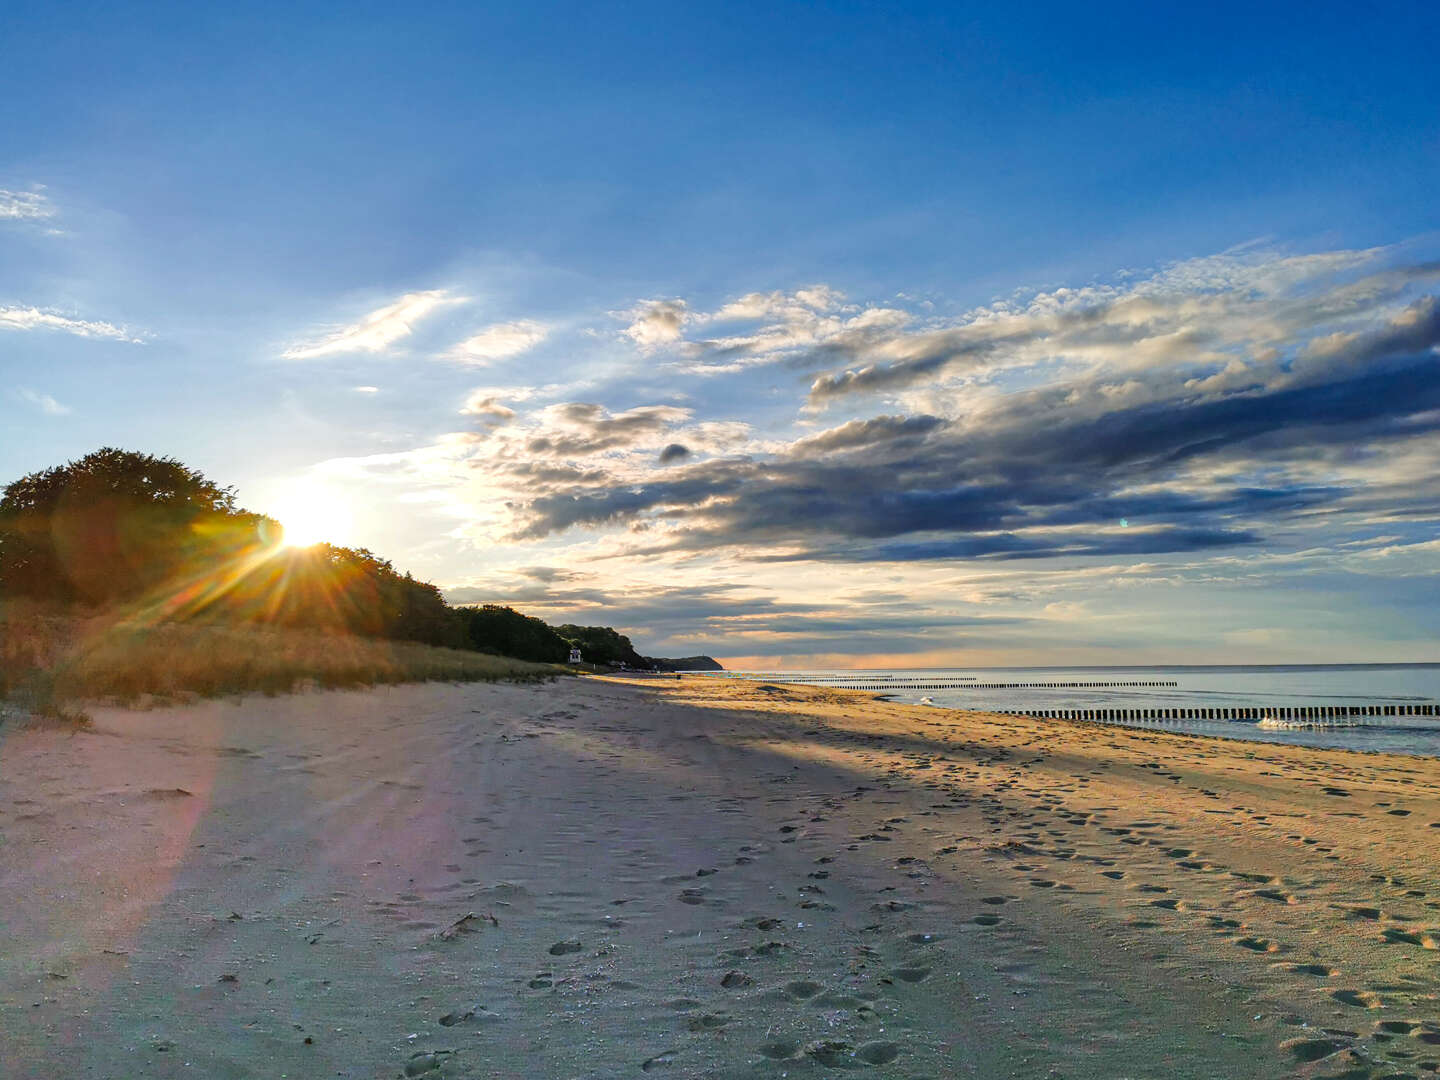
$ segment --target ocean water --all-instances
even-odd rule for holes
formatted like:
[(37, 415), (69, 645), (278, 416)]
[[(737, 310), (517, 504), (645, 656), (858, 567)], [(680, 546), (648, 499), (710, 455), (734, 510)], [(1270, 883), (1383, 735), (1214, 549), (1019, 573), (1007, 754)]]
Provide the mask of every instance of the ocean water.
[[(888, 698), (905, 703), (927, 703), (946, 708), (1022, 711), (1072, 709), (1220, 708), (1243, 707), (1266, 709), (1289, 707), (1435, 704), (1440, 701), (1440, 667), (1440, 663), (1379, 665), (1056, 667), (943, 669), (880, 669), (869, 671), (726, 672), (723, 676), (846, 686), (863, 683), (868, 690), (879, 684)], [(1356, 726), (1285, 731), (1265, 731), (1253, 720), (1126, 720), (1128, 726), (1309, 746), (1440, 756), (1440, 716), (1358, 717)], [(1176, 686), (1098, 686), (1045, 689), (985, 687), (986, 683), (1172, 683)], [(916, 689), (905, 684), (918, 681), (956, 684), (942, 689)]]

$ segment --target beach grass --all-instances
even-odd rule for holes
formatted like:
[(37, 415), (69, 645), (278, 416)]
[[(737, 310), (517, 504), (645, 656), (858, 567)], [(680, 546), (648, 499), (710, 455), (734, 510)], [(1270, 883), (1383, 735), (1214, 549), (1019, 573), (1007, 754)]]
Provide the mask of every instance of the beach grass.
[(110, 701), (128, 705), (250, 693), (279, 694), (309, 688), (340, 688), (429, 681), (541, 681), (563, 673), (563, 668), (470, 651), (315, 631), (227, 625), (159, 622), (138, 625), (113, 616), (63, 616), (11, 605), (0, 609), (0, 694), (31, 713), (63, 719), (80, 719), (84, 702)]

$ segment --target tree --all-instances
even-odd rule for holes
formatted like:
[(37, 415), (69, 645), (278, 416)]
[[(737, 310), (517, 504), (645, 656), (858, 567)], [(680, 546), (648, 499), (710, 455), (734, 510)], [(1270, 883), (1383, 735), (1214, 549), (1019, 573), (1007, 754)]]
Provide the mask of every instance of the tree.
[(490, 604), (458, 609), (466, 620), (467, 643), (470, 648), (537, 662), (563, 662), (568, 659), (570, 644), (542, 620), (521, 614), (508, 607)]
[(175, 460), (106, 447), (68, 464), (33, 473), (7, 485), (0, 497), (0, 593), (30, 596), (50, 602), (88, 601), (110, 603), (135, 596), (190, 567), (260, 544), (260, 517), (236, 508), (233, 489), (221, 487)]
[(571, 624), (564, 624), (556, 628), (556, 632), (563, 638), (579, 647), (586, 662), (597, 664), (621, 664), (640, 669), (649, 669), (649, 663), (636, 652), (629, 638), (608, 627), (588, 627)]

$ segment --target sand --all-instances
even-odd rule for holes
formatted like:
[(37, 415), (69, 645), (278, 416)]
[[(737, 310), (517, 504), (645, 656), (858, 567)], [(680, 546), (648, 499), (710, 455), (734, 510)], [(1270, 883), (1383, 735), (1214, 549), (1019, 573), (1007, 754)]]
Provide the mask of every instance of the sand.
[(890, 1077), (1423, 1077), (1440, 1070), (1440, 763), (894, 705), (860, 693), (689, 680), (568, 680), (545, 686), (431, 685), (203, 703), (144, 712), (97, 708), (93, 731), (0, 728), (0, 1074), (6, 1077), (822, 1077), (862, 1071)]

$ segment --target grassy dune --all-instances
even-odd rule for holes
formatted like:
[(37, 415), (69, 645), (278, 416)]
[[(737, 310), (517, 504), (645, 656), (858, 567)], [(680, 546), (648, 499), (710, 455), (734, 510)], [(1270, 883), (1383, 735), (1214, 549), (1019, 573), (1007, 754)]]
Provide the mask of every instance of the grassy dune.
[(241, 626), (165, 623), (134, 625), (112, 617), (73, 618), (14, 609), (0, 610), (0, 694), (37, 714), (73, 715), (82, 701), (109, 700), (125, 703), (244, 693), (285, 693), (312, 686), (332, 688), (425, 681), (537, 681), (561, 674), (562, 668), (479, 653), (404, 642), (335, 635), (309, 630), (286, 630)]

